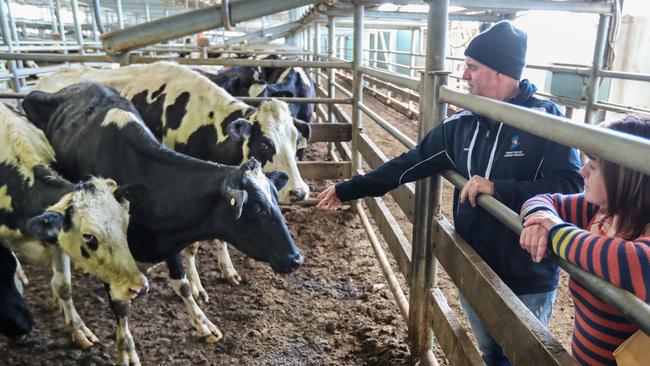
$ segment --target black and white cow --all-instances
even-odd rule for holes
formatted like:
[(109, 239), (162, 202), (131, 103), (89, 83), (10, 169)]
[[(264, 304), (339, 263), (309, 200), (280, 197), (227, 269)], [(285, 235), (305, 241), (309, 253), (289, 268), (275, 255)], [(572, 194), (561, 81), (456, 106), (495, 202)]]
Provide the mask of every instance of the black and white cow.
[[(30, 93), (24, 100), (22, 105), (31, 120), (44, 130), (57, 155), (59, 172), (72, 179), (87, 174), (99, 174), (113, 178), (120, 184), (132, 188), (130, 213), (131, 221), (128, 229), (129, 245), (132, 254), (139, 263), (152, 264), (165, 261), (169, 269), (173, 288), (185, 303), (190, 313), (192, 323), (199, 335), (209, 342), (217, 342), (223, 337), (218, 328), (208, 320), (193, 298), (189, 283), (184, 273), (179, 252), (186, 246), (196, 241), (216, 238), (229, 242), (252, 258), (270, 263), (273, 270), (279, 273), (291, 273), (299, 267), (303, 259), (292, 238), (277, 204), (277, 192), (288, 180), (286, 173), (275, 171), (264, 175), (258, 162), (253, 158), (240, 167), (227, 166), (195, 159), (173, 151), (160, 144), (144, 123), (132, 104), (108, 87), (94, 83), (82, 83), (69, 86), (53, 94), (37, 91)], [(118, 364), (140, 363), (126, 322), (128, 303), (111, 300), (119, 325), (117, 334)]]
[[(315, 92), (314, 85), (309, 75), (303, 68), (295, 67), (290, 67), (279, 72), (277, 70), (269, 74), (268, 79), (262, 79), (253, 83), (249, 89), (249, 96), (254, 97), (286, 97), (309, 98), (315, 98)], [(313, 119), (314, 103), (289, 103), (290, 113), (296, 118), (303, 121), (309, 122)]]
[(54, 295), (64, 314), (66, 327), (74, 342), (84, 349), (99, 341), (84, 324), (77, 312), (71, 299), (70, 258), (79, 266), (111, 286), (112, 297), (123, 300), (129, 300), (147, 287), (147, 280), (141, 273), (128, 248), (126, 233), (129, 220), (128, 211), (129, 203), (121, 197), (114, 180), (94, 178), (76, 185), (62, 178), (50, 167), (54, 162), (54, 152), (42, 132), (21, 115), (0, 104), (0, 238), (8, 248), (35, 263), (52, 266), (54, 270), (52, 285)]
[[(133, 103), (147, 125), (164, 145), (177, 151), (196, 158), (236, 166), (253, 157), (260, 161), (265, 172), (276, 170), (287, 172), (289, 178), (288, 184), (279, 192), (279, 203), (288, 203), (308, 198), (309, 188), (302, 179), (297, 167), (296, 157), (297, 149), (305, 147), (310, 130), (308, 125), (291, 117), (286, 103), (277, 101), (264, 102), (257, 109), (237, 100), (206, 78), (186, 67), (170, 63), (161, 62), (148, 65), (136, 65), (114, 69), (101, 70), (89, 68), (63, 69), (56, 73), (46, 76), (35, 89), (54, 92), (65, 86), (78, 81), (90, 81), (99, 82), (114, 88)], [(218, 243), (218, 265), (221, 275), (228, 281), (237, 285), (241, 279), (230, 260), (226, 243)], [(188, 272), (193, 295), (207, 301), (208, 297), (200, 281), (194, 257), (197, 249), (195, 244), (185, 251), (189, 263)]]
[(23, 299), (20, 281), (17, 280), (17, 276), (18, 262), (13, 253), (3, 246), (0, 240), (0, 334), (12, 338), (18, 338), (23, 337), (28, 334), (32, 330), (34, 323), (33, 317)]
[(259, 68), (251, 67), (234, 66), (224, 69), (218, 73), (212, 73), (199, 68), (193, 68), (193, 70), (204, 76), (227, 92), (232, 96), (248, 96), (249, 89), (259, 78), (260, 73)]

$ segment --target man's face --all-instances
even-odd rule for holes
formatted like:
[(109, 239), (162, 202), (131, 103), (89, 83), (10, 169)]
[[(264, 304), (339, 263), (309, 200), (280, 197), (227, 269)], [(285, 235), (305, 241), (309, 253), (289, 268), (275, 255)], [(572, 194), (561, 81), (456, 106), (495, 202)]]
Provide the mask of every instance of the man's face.
[(468, 82), (469, 90), (470, 94), (496, 99), (496, 92), (498, 89), (499, 82), (498, 73), (494, 70), (485, 65), (482, 64), (470, 57), (466, 57), (466, 65), (462, 78)]

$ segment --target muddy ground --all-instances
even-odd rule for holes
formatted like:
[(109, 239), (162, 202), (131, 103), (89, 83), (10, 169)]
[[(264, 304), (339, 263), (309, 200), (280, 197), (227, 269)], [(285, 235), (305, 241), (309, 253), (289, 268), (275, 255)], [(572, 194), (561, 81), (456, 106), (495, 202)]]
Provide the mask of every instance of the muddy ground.
[[(366, 234), (357, 216), (347, 207), (332, 213), (305, 207), (291, 207), (283, 209), (293, 235), (306, 258), (304, 266), (295, 273), (287, 276), (275, 275), (267, 265), (246, 258), (235, 250), (231, 250), (234, 264), (245, 281), (236, 287), (218, 279), (213, 248), (202, 247), (198, 259), (203, 283), (210, 297), (209, 303), (198, 302), (206, 314), (223, 332), (224, 338), (219, 344), (205, 345), (195, 334), (182, 301), (172, 292), (165, 269), (159, 266), (149, 274), (151, 288), (149, 294), (135, 302), (130, 319), (130, 326), (142, 365), (409, 365), (405, 325), (381, 274)], [(49, 283), (51, 270), (25, 264), (25, 270), (31, 282), (26, 289), (26, 300), (35, 317), (36, 328), (22, 344), (9, 344), (6, 339), (0, 339), (1, 365), (110, 365), (114, 359), (115, 346), (114, 335), (115, 325), (102, 284), (80, 271), (74, 271), (73, 295), (79, 314), (102, 342), (87, 350), (75, 350), (64, 330), (62, 317), (53, 304)], [(573, 313), (564, 275), (550, 331), (568, 347)], [(369, 97), (364, 102), (413, 138), (417, 135), (415, 122)], [(370, 135), (379, 142), (390, 158), (404, 149), (366, 118), (365, 125)], [(467, 324), (459, 309), (455, 286), (442, 270), (440, 278), (440, 287), (463, 323)], [(308, 160), (328, 160), (325, 144), (310, 145)], [(388, 198), (388, 203), (409, 238), (411, 225)], [(445, 186), (445, 214), (450, 217), (451, 186)], [(309, 182), (314, 195), (331, 182)], [(448, 364), (437, 347), (436, 355), (441, 364)]]

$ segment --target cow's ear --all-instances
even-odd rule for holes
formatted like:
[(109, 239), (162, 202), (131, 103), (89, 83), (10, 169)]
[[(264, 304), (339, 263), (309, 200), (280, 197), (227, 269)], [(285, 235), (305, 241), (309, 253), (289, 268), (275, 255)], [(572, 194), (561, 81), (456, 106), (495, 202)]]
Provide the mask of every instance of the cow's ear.
[(287, 184), (289, 179), (288, 175), (284, 172), (275, 170), (269, 173), (265, 173), (266, 177), (271, 181), (278, 191), (280, 191)]
[(26, 229), (27, 233), (41, 240), (51, 243), (55, 243), (59, 233), (64, 224), (64, 217), (62, 213), (51, 211), (47, 211), (39, 215), (30, 219), (29, 219), (26, 225)]
[(57, 108), (63, 99), (56, 94), (39, 91), (31, 91), (24, 99), (22, 103), (22, 107), (30, 121), (43, 130), (47, 125), (51, 116)]
[(303, 138), (298, 141), (298, 145), (297, 148), (306, 148), (307, 144), (308, 139), (309, 140), (311, 133), (311, 129), (309, 123), (307, 123), (299, 119), (293, 117), (293, 121), (294, 125), (302, 137)]
[(116, 200), (122, 204), (123, 206), (128, 207), (129, 202), (140, 200), (144, 197), (146, 187), (142, 184), (127, 184), (118, 187), (112, 192)]
[(236, 141), (242, 140), (250, 136), (252, 132), (252, 127), (249, 121), (240, 118), (231, 122), (227, 125), (226, 130), (227, 134)]
[(239, 219), (241, 216), (245, 202), (247, 201), (248, 195), (246, 191), (237, 189), (227, 188), (227, 193), (226, 197), (228, 202), (227, 202), (235, 219)]

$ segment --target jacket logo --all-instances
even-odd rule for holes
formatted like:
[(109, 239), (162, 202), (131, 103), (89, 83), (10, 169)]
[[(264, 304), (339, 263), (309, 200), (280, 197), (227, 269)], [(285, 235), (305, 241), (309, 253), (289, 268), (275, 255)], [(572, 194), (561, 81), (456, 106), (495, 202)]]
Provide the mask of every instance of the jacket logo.
[(509, 150), (505, 152), (504, 157), (504, 158), (515, 157), (522, 157), (524, 156), (524, 152), (520, 149), (520, 137), (519, 135), (515, 135), (510, 140), (511, 144)]
[(511, 145), (509, 150), (513, 150), (520, 146), (520, 141), (519, 143), (520, 136), (518, 135), (516, 135), (511, 138)]

